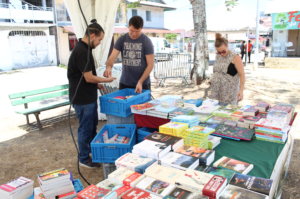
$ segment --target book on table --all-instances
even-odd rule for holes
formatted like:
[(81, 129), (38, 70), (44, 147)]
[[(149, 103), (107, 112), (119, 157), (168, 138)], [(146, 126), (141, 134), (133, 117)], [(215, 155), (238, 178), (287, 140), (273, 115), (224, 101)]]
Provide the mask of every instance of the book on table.
[(206, 105), (202, 104), (200, 107), (194, 108), (193, 108), (195, 112), (205, 114), (212, 114), (212, 112), (218, 109), (219, 109), (220, 106), (216, 105), (217, 106), (211, 105)]
[(208, 198), (210, 197), (206, 196), (196, 193), (194, 193), (180, 188), (176, 188), (167, 196), (163, 198), (166, 199), (210, 199)]
[(272, 110), (268, 113), (267, 118), (268, 120), (272, 120), (274, 121), (283, 122), (288, 124), (290, 123), (289, 118), (289, 114), (283, 111), (280, 111)]
[(184, 140), (181, 138), (169, 135), (164, 134), (157, 132), (153, 132), (153, 133), (149, 135), (144, 138), (146, 140), (154, 141), (155, 142), (162, 143), (167, 145), (171, 145), (173, 151), (180, 147), (184, 145)]
[(156, 159), (151, 158), (131, 153), (126, 153), (115, 161), (115, 166), (116, 164), (117, 168), (122, 167), (127, 168), (138, 173), (139, 173), (143, 174), (148, 167), (155, 162), (156, 162)]
[(253, 168), (254, 167), (253, 164), (251, 164), (241, 161), (237, 160), (224, 156), (223, 157), (216, 161), (213, 165), (213, 167), (216, 167), (232, 170), (238, 173), (245, 174), (249, 173)]
[(265, 195), (255, 192), (245, 189), (236, 186), (230, 185), (229, 184), (221, 194), (219, 198), (220, 199), (230, 199), (237, 198), (237, 197), (241, 198), (262, 199), (269, 199), (269, 197)]
[(199, 159), (194, 157), (185, 155), (178, 153), (173, 152), (169, 152), (159, 160), (159, 163), (164, 166), (182, 170), (184, 171), (187, 169), (192, 169), (196, 168), (199, 164)]
[(133, 189), (129, 191), (120, 198), (125, 199), (160, 199), (163, 197), (160, 197), (152, 193), (150, 193), (146, 191), (142, 190), (138, 188), (133, 188)]
[(169, 194), (175, 189), (175, 185), (169, 183), (154, 179), (155, 178), (146, 177), (146, 178), (142, 180), (142, 181), (138, 183), (136, 187), (140, 189), (151, 193), (155, 195), (160, 197), (164, 197)]
[(221, 143), (221, 140), (222, 138), (211, 135), (209, 135), (208, 138), (208, 143), (209, 141), (208, 145), (208, 149), (212, 150), (213, 149)]
[(202, 171), (200, 172), (208, 173), (214, 175), (223, 177), (227, 179), (227, 184), (228, 184), (235, 174), (237, 172), (230, 170), (221, 168), (217, 168), (205, 165), (200, 165), (196, 168), (194, 169), (197, 171)]
[(138, 183), (143, 179), (145, 178), (145, 175), (135, 172), (126, 168), (121, 167), (116, 170), (108, 175), (108, 178), (112, 179), (120, 183), (122, 183), (127, 186), (135, 187), (137, 183)]
[(250, 107), (252, 108), (249, 108), (245, 110), (244, 109), (243, 116), (256, 116), (258, 114), (259, 110), (254, 108), (255, 107)]
[(270, 108), (270, 104), (262, 102), (260, 102), (256, 104), (254, 108), (259, 110), (261, 112), (265, 112)]
[(133, 187), (125, 185), (124, 185), (120, 187), (115, 187), (117, 188), (113, 189), (111, 193), (103, 197), (100, 198), (111, 199), (120, 199), (126, 194), (130, 191), (133, 190)]
[(143, 156), (157, 160), (164, 156), (166, 154), (171, 151), (172, 147), (170, 144), (163, 143), (157, 142), (150, 140), (145, 140), (133, 146), (133, 148), (132, 153), (135, 154), (142, 156)]
[(278, 104), (274, 106), (269, 109), (269, 113), (270, 112), (273, 110), (278, 111), (282, 111), (288, 113), (289, 116), (288, 121), (291, 121), (293, 117), (294, 112), (294, 108), (292, 106), (280, 105), (279, 106)]
[(172, 168), (171, 168), (164, 166), (156, 164), (148, 168), (145, 173), (146, 176), (149, 177), (162, 181), (167, 182), (167, 183), (175, 185), (176, 179), (183, 174), (184, 174), (184, 171), (178, 169)]
[(95, 185), (98, 187), (105, 189), (109, 189), (111, 192), (115, 187), (119, 187), (123, 186), (123, 183), (122, 183), (118, 181), (113, 179), (108, 178), (102, 181)]
[(222, 124), (218, 125), (214, 133), (214, 135), (219, 135), (224, 136), (230, 138), (240, 139), (242, 140), (251, 141), (252, 138), (254, 134), (254, 130), (252, 129), (243, 128), (239, 127), (235, 127)]
[(275, 121), (261, 118), (260, 120), (255, 123), (255, 127), (259, 127), (271, 129), (280, 131), (284, 131), (284, 130), (289, 127), (286, 127), (290, 125), (288, 125), (284, 122)]
[(216, 124), (214, 123), (219, 124), (224, 124), (225, 121), (229, 119), (226, 117), (216, 116), (212, 116), (211, 118), (206, 121), (206, 123), (211, 124)]
[(30, 179), (25, 177), (21, 176), (7, 183), (1, 185), (0, 188), (0, 198), (9, 198), (13, 199), (19, 197), (24, 196), (24, 198), (27, 196), (31, 196), (33, 192), (33, 180)]
[(184, 146), (181, 147), (175, 150), (176, 153), (178, 153), (194, 157), (198, 158), (200, 162), (199, 162), (200, 164), (209, 165), (214, 161), (215, 155), (215, 151), (197, 147), (184, 145)]

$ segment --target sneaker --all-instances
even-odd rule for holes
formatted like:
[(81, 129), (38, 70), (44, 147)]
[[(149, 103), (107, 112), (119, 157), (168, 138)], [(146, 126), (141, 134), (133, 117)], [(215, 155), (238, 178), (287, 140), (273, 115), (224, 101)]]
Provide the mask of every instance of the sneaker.
[(90, 160), (84, 163), (79, 162), (80, 166), (82, 166), (88, 168), (98, 168), (102, 166), (98, 163), (93, 163), (92, 160)]

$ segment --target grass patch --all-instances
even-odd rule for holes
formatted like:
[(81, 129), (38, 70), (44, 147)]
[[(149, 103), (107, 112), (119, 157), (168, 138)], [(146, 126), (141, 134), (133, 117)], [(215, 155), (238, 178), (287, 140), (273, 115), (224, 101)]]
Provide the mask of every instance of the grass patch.
[(68, 67), (62, 64), (58, 64), (60, 65), (58, 67), (62, 68), (67, 69)]

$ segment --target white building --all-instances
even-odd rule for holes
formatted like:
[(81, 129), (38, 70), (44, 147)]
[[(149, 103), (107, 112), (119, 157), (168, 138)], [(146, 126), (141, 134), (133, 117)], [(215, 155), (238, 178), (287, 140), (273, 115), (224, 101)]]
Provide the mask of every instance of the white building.
[(57, 65), (57, 58), (55, 37), (56, 31), (55, 32), (54, 15), (52, 4), (52, 0), (29, 0), (25, 1), (17, 0), (12, 0), (8, 1), (4, 0), (0, 0), (0, 41), (1, 45), (0, 54), (0, 69), (5, 71), (15, 69), (33, 67), (42, 66)]

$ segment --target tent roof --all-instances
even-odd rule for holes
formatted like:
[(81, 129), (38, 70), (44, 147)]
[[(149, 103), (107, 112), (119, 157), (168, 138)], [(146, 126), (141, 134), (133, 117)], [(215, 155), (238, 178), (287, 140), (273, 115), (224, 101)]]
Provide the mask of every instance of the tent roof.
[(300, 11), (300, 1), (298, 0), (269, 0), (265, 11), (265, 14), (279, 13), (284, 12), (296, 11)]
[[(154, 2), (148, 1), (142, 1), (138, 3), (141, 5), (150, 6), (154, 7), (158, 7), (167, 9), (172, 10), (176, 10), (176, 7), (171, 6), (161, 3)], [(136, 0), (127, 0), (130, 2), (136, 2)]]

